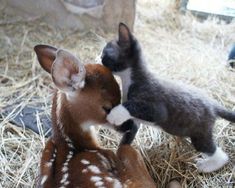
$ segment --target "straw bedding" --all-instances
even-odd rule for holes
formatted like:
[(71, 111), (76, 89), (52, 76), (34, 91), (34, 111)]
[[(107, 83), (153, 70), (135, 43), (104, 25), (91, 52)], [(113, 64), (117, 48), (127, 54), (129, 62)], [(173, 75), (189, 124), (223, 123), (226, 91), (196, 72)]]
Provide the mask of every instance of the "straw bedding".
[[(213, 18), (203, 22), (188, 14), (182, 15), (177, 11), (174, 3), (163, 3), (163, 1), (147, 0), (140, 0), (137, 4), (137, 13), (135, 29), (135, 34), (141, 43), (148, 65), (154, 73), (162, 78), (180, 80), (197, 86), (205, 90), (222, 104), (231, 110), (235, 110), (235, 72), (226, 66), (226, 61), (228, 50), (235, 38), (235, 22), (228, 25)], [(0, 10), (0, 110), (17, 102), (20, 107), (38, 102), (43, 102), (46, 115), (50, 113), (50, 99), (53, 86), (49, 77), (38, 65), (33, 50), (33, 46), (39, 43), (45, 43), (68, 49), (81, 58), (84, 63), (93, 63), (99, 60), (99, 55), (106, 41), (112, 39), (114, 35), (105, 33), (99, 30), (85, 33), (79, 33), (75, 31), (65, 31), (57, 30), (43, 23), (38, 19), (34, 19), (24, 22), (17, 18), (6, 15)], [(216, 122), (214, 136), (216, 141), (229, 155), (231, 160), (228, 165), (215, 173), (205, 174), (199, 173), (194, 165), (194, 159), (199, 155), (193, 148), (188, 139), (179, 139), (163, 132), (159, 129), (154, 129), (143, 125), (133, 145), (141, 151), (150, 172), (159, 187), (164, 187), (169, 180), (176, 178), (182, 183), (183, 187), (233, 187), (235, 183), (235, 124), (220, 119)], [(37, 178), (40, 154), (46, 140), (43, 134), (37, 134), (27, 129), (17, 127), (8, 121), (19, 112), (14, 110), (8, 116), (0, 119), (0, 187), (33, 187)], [(107, 148), (116, 149), (120, 136), (115, 132), (105, 129), (100, 129), (99, 134), (102, 145)], [(37, 126), (41, 127), (41, 121), (36, 114)]]

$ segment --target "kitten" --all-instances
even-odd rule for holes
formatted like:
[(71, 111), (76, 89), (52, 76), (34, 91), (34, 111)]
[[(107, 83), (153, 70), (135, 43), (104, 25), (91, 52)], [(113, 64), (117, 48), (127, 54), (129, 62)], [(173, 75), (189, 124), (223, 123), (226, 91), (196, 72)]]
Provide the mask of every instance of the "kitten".
[(218, 116), (233, 122), (235, 122), (235, 113), (228, 111), (214, 100), (210, 98), (200, 90), (194, 87), (156, 78), (149, 72), (142, 57), (141, 49), (137, 40), (131, 33), (128, 27), (124, 23), (119, 23), (119, 38), (108, 43), (103, 50), (102, 57), (102, 64), (107, 67), (115, 74), (120, 76), (122, 80), (123, 94), (123, 103), (112, 109), (106, 119), (112, 124), (119, 125), (130, 119), (138, 119), (153, 123), (155, 125), (160, 127), (167, 132), (174, 135), (190, 137), (192, 143), (197, 151), (207, 154), (207, 157), (203, 159), (198, 159), (197, 166), (200, 171), (205, 172), (212, 172), (224, 166), (228, 161), (228, 156), (222, 149), (216, 146), (213, 140), (212, 132), (215, 121)]

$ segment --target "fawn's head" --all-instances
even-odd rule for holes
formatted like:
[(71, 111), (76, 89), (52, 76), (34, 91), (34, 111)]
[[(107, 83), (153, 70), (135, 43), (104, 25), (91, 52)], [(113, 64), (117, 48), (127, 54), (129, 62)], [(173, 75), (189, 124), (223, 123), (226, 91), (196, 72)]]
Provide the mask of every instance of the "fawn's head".
[(106, 123), (106, 116), (110, 109), (120, 103), (120, 92), (119, 87), (111, 72), (103, 66), (98, 64), (89, 64), (85, 65), (81, 63), (79, 59), (67, 51), (62, 49), (56, 49), (55, 47), (44, 45), (38, 45), (34, 48), (36, 53), (40, 64), (44, 70), (51, 74), (53, 82), (58, 89), (60, 96), (61, 100), (63, 100), (61, 108), (66, 108), (66, 114), (70, 114), (70, 118), (76, 123), (82, 123), (87, 121), (91, 121), (97, 123)]

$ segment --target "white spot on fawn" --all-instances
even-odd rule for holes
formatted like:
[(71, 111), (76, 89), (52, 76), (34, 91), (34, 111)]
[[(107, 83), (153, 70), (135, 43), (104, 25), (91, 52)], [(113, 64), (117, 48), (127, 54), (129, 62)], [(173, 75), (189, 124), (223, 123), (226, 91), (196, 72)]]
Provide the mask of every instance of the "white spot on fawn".
[(67, 156), (66, 162), (68, 162), (73, 156), (73, 152), (71, 150)]
[(67, 136), (66, 135), (65, 140), (66, 142), (71, 143), (72, 142), (70, 138)]
[(68, 143), (69, 148), (74, 149), (74, 147), (72, 143)]
[(56, 156), (55, 152), (54, 154), (53, 152), (53, 158), (57, 157)]
[(122, 185), (120, 181), (116, 179), (114, 179), (114, 184), (113, 188), (122, 188)]
[(65, 163), (63, 164), (62, 171), (64, 173), (60, 182), (62, 184), (61, 187), (64, 187), (69, 184), (68, 177), (69, 177), (68, 168), (68, 164), (70, 160), (73, 156), (73, 151), (69, 151), (68, 155), (67, 155)]
[(83, 159), (81, 161), (82, 164), (87, 165), (91, 163), (87, 160)]
[(113, 182), (114, 181), (113, 178), (109, 177), (107, 177), (103, 178), (108, 182)]
[(52, 166), (52, 162), (48, 162), (44, 165), (47, 167), (51, 167)]
[(89, 171), (87, 169), (83, 169), (82, 172), (83, 173), (87, 173)]
[(58, 151), (55, 150), (52, 157), (49, 162), (45, 163), (45, 167), (51, 167), (54, 161), (55, 161), (56, 153)]
[(89, 179), (93, 182), (97, 182), (102, 180), (102, 178), (98, 176), (93, 176)]
[(62, 171), (63, 173), (64, 171), (64, 173), (68, 171), (68, 166), (63, 166)]
[(98, 187), (103, 185), (105, 183), (101, 181), (97, 181), (96, 183), (95, 181), (95, 186), (97, 186)]
[(71, 182), (68, 181), (67, 180), (64, 184), (65, 185), (67, 185)]
[[(72, 141), (68, 136), (64, 135), (65, 139), (65, 141), (66, 141), (68, 146), (70, 149), (74, 149), (73, 142)], [(71, 153), (71, 152), (72, 151), (68, 152)]]
[(61, 182), (60, 180), (60, 183), (64, 184), (66, 182), (69, 175), (70, 174), (66, 173), (63, 175)]
[(42, 185), (45, 183), (48, 177), (47, 175), (46, 175), (42, 177), (41, 184)]
[(100, 169), (96, 166), (94, 165), (90, 165), (89, 167), (88, 165), (88, 169), (92, 172), (96, 174), (100, 174), (101, 173)]

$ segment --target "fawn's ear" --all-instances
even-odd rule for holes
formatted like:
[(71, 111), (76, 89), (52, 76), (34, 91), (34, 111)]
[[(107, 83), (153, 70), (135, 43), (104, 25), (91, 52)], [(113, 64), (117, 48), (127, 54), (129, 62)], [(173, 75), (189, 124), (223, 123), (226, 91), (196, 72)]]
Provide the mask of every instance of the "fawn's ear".
[(51, 68), (54, 61), (56, 57), (56, 53), (57, 49), (54, 47), (46, 45), (36, 45), (34, 48), (35, 51), (37, 55), (38, 60), (43, 69), (49, 73), (51, 73)]
[(119, 23), (119, 30), (118, 37), (119, 35), (118, 42), (120, 45), (128, 45), (130, 44), (132, 39), (132, 35), (128, 27), (123, 23)]
[(70, 92), (83, 88), (85, 84), (85, 80), (86, 72), (84, 65), (80, 62), (80, 60), (67, 51), (60, 49), (56, 52), (56, 58), (52, 66), (52, 70), (51, 72), (53, 80), (56, 86), (61, 90), (65, 92)]

